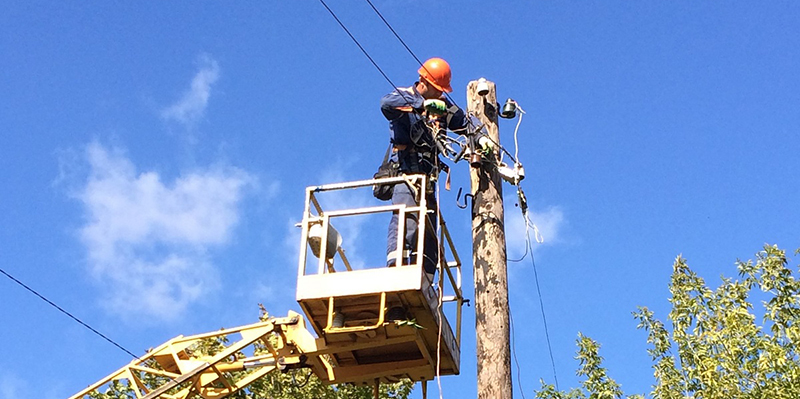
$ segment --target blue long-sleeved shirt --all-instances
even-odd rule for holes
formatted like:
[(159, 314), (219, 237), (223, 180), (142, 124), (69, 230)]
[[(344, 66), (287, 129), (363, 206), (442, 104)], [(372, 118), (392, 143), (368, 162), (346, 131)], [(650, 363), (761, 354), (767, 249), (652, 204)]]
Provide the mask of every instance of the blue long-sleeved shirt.
[[(417, 92), (416, 84), (406, 88), (400, 88), (384, 96), (381, 100), (381, 110), (383, 114), (389, 121), (391, 142), (395, 144), (414, 146), (428, 145), (432, 143), (433, 137), (432, 133), (425, 123), (423, 113), (423, 104), (425, 99)], [(443, 116), (439, 118), (440, 122), (450, 130), (461, 134), (468, 124), (468, 120), (463, 110), (457, 107), (447, 98), (443, 96), (441, 100), (445, 102), (450, 116)]]

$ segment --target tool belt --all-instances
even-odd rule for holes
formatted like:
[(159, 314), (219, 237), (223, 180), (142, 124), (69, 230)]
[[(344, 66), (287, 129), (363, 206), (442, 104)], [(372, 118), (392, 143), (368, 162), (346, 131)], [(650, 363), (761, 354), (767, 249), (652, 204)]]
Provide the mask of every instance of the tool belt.
[(422, 149), (410, 146), (404, 149), (399, 149), (396, 145), (394, 151), (395, 152), (399, 163), (401, 172), (409, 174), (421, 174), (436, 175), (437, 156), (436, 153), (427, 149)]
[(440, 171), (446, 170), (447, 166), (442, 161), (438, 159), (438, 154), (434, 151), (424, 148), (410, 146), (404, 147), (395, 145), (393, 151), (397, 157), (399, 165), (399, 170), (401, 174), (424, 174), (428, 176), (428, 183), (426, 189), (427, 194), (435, 191), (435, 183), (438, 177)]

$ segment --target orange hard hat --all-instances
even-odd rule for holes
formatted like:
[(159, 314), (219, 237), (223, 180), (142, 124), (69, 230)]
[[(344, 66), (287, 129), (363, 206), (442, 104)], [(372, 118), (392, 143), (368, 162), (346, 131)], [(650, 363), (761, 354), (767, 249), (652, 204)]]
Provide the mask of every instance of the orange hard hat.
[(451, 70), (449, 64), (444, 60), (440, 58), (432, 58), (425, 61), (425, 62), (418, 71), (420, 76), (430, 83), (439, 90), (445, 92), (452, 92), (452, 89), (450, 85), (451, 79)]

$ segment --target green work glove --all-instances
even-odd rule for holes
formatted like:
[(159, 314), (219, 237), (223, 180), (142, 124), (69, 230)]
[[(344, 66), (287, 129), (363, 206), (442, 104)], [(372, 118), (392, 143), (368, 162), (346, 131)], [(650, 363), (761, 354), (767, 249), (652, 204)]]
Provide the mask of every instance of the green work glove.
[(428, 99), (424, 101), (424, 107), (428, 114), (435, 115), (444, 115), (446, 112), (446, 105), (444, 101), (437, 99)]

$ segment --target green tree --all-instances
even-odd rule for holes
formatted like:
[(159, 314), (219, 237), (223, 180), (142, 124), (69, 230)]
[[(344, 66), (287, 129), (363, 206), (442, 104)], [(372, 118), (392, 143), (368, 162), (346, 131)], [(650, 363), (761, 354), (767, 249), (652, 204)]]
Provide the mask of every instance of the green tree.
[[(325, 385), (309, 371), (298, 370), (297, 372), (279, 373), (272, 373), (252, 384), (247, 391), (242, 393), (239, 398), (253, 399), (258, 398), (284, 399), (373, 399), (374, 387), (364, 386), (357, 386), (346, 384), (335, 386)], [(394, 384), (380, 384), (380, 398), (407, 399), (413, 388), (413, 382), (405, 380)]]
[[(639, 328), (647, 332), (648, 351), (652, 359), (655, 379), (650, 397), (657, 399), (800, 398), (800, 357), (798, 353), (800, 338), (800, 283), (789, 266), (785, 251), (768, 245), (756, 255), (755, 261), (736, 261), (739, 279), (723, 278), (720, 287), (710, 289), (699, 276), (689, 268), (682, 257), (676, 258), (669, 287), (672, 309), (668, 316), (669, 326), (657, 319), (649, 309), (642, 307), (633, 313)], [(599, 344), (580, 334), (578, 340), (579, 376), (583, 377), (582, 387), (563, 392), (542, 381), (542, 387), (535, 396), (542, 399), (601, 399), (622, 398), (624, 394), (618, 384), (606, 374), (599, 352)], [(763, 317), (757, 318), (750, 297), (760, 291), (766, 299), (762, 301)]]

